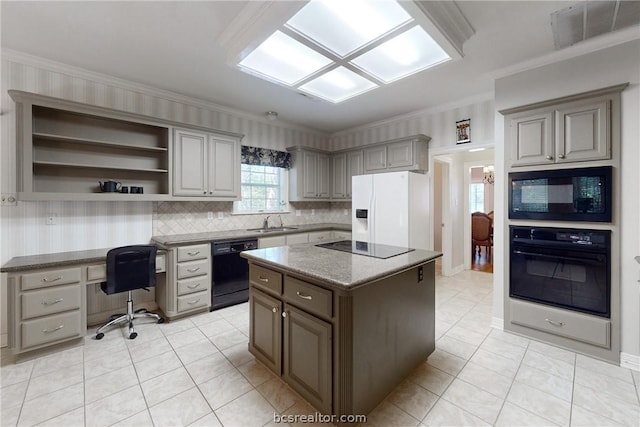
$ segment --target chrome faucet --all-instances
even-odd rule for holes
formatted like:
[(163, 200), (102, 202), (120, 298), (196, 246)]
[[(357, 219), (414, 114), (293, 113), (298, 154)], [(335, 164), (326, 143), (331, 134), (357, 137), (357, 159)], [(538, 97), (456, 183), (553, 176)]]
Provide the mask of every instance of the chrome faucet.
[(280, 228), (283, 228), (284, 227), (283, 222), (281, 215), (278, 215), (279, 220), (280, 224)]
[(269, 221), (270, 215), (268, 215), (263, 221), (263, 226), (261, 226), (265, 229), (269, 228), (268, 219)]

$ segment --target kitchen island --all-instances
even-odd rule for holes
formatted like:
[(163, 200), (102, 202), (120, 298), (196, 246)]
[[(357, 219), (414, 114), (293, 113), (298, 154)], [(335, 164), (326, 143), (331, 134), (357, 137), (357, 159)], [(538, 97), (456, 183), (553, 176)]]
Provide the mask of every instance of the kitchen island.
[(441, 254), (437, 252), (416, 250), (385, 259), (347, 253), (307, 244), (244, 251), (241, 255), (250, 262), (250, 328), (249, 351), (259, 360), (323, 413), (338, 415), (367, 414), (416, 367), (435, 350), (435, 261)]

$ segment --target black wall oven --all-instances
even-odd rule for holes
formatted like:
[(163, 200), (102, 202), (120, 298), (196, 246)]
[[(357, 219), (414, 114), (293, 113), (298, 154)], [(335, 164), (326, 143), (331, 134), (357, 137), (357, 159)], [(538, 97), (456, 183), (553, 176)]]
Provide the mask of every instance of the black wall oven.
[(610, 230), (573, 229), (541, 227), (510, 226), (511, 243), (510, 252), (510, 297), (563, 308), (609, 318), (611, 289), (610, 270)]
[(569, 221), (612, 222), (612, 166), (607, 166), (599, 167), (519, 172), (509, 173), (509, 218), (515, 219), (554, 220)]

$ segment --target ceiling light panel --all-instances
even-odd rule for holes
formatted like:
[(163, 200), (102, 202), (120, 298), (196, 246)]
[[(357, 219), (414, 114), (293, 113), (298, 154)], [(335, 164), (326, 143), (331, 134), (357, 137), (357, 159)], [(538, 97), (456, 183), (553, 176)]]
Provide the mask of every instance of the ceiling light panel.
[(335, 103), (341, 102), (347, 99), (378, 87), (376, 84), (344, 67), (338, 67), (299, 87), (299, 89), (308, 93)]
[(394, 81), (451, 59), (449, 55), (430, 37), (421, 26), (414, 27), (351, 61), (354, 65), (387, 83)]
[(342, 57), (367, 44), (403, 24), (414, 20), (397, 2), (391, 0), (381, 1), (351, 0), (312, 0), (287, 22), (287, 26), (302, 34), (338, 55)]
[(280, 31), (276, 31), (238, 64), (241, 66), (288, 85), (292, 85), (308, 76), (332, 63), (330, 59), (286, 35)]

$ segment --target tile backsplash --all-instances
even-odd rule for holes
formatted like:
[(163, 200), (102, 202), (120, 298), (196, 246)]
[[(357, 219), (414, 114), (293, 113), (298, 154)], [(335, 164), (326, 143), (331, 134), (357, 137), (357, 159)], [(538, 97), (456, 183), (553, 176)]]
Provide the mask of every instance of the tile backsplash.
[[(153, 221), (153, 235), (167, 235), (255, 228), (261, 227), (264, 219), (268, 214), (233, 214), (233, 202), (161, 202), (154, 204)], [(290, 202), (290, 212), (281, 214), (283, 224), (287, 226), (320, 223), (351, 223), (351, 202)], [(278, 214), (271, 214), (270, 225), (279, 225)]]

